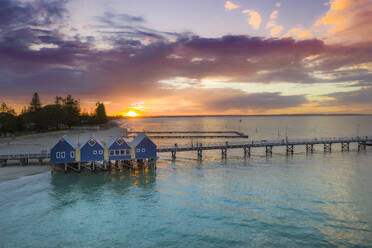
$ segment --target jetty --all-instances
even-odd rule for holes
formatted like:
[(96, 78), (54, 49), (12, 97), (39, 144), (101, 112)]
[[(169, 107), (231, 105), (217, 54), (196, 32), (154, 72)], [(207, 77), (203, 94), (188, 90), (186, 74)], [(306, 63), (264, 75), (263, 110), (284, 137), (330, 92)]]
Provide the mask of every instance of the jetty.
[(254, 148), (265, 148), (265, 152), (266, 156), (272, 156), (274, 147), (285, 147), (286, 155), (294, 154), (295, 147), (301, 146), (305, 147), (306, 153), (313, 153), (315, 149), (315, 145), (321, 145), (324, 152), (331, 152), (334, 145), (340, 145), (342, 153), (350, 150), (350, 144), (354, 143), (357, 144), (357, 151), (366, 150), (366, 146), (372, 146), (372, 136), (358, 137), (336, 137), (332, 138), (298, 139), (265, 140), (246, 142), (228, 142), (202, 145), (202, 142), (195, 146), (186, 146), (182, 147), (177, 145), (177, 144), (173, 147), (158, 148), (157, 153), (171, 153), (172, 159), (176, 159), (176, 155), (178, 152), (197, 151), (197, 160), (201, 160), (203, 151), (212, 150), (220, 150), (222, 159), (226, 159), (227, 155), (227, 150), (232, 149), (243, 149), (244, 158), (251, 156), (251, 150)]
[[(156, 153), (170, 153), (172, 159), (176, 159), (177, 153), (195, 151), (198, 160), (202, 160), (204, 151), (215, 150), (220, 150), (222, 159), (227, 159), (227, 151), (231, 149), (240, 149), (243, 151), (244, 159), (251, 156), (252, 149), (260, 148), (264, 148), (266, 156), (272, 156), (274, 147), (285, 147), (285, 151), (287, 155), (294, 154), (295, 150), (300, 147), (307, 153), (314, 153), (316, 146), (320, 146), (322, 151), (327, 152), (332, 152), (332, 148), (336, 145), (340, 146), (342, 152), (346, 152), (350, 150), (350, 145), (353, 144), (357, 145), (357, 150), (359, 151), (366, 150), (366, 147), (372, 145), (372, 136), (368, 136), (358, 137), (319, 138), (311, 139), (293, 139), (269, 140), (234, 142), (210, 143), (206, 144), (199, 143), (196, 145), (181, 146), (177, 145), (170, 147), (156, 147)], [(40, 153), (24, 154), (16, 154), (0, 155), (0, 164), (4, 165), (10, 160), (19, 160), (21, 165), (27, 165), (30, 160), (38, 160), (41, 165), (44, 162), (50, 162), (51, 154), (46, 151)], [(126, 166), (133, 166), (133, 160), (128, 161), (122, 161), (122, 164)], [(104, 161), (103, 166), (104, 166), (111, 165), (110, 161)], [(136, 162), (143, 165), (144, 159), (140, 159)], [(95, 163), (89, 163), (86, 167), (94, 167)], [(153, 158), (149, 161), (144, 161), (154, 163)], [(116, 166), (121, 165), (116, 162), (115, 163)]]

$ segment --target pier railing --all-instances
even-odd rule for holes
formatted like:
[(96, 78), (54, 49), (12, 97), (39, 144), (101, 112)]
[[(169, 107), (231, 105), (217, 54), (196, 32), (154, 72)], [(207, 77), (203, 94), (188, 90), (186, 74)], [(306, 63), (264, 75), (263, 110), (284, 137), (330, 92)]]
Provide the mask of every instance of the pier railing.
[(269, 140), (246, 141), (232, 142), (209, 142), (205, 143), (201, 142), (191, 145), (179, 145), (163, 147), (158, 147), (158, 152), (168, 152), (172, 150), (182, 151), (185, 150), (196, 150), (200, 149), (205, 150), (226, 148), (233, 148), (256, 147), (277, 146), (300, 145), (311, 145), (322, 144), (345, 143), (372, 142), (372, 136), (367, 136), (361, 137), (358, 136), (354, 137), (334, 137), (306, 139), (291, 139)]

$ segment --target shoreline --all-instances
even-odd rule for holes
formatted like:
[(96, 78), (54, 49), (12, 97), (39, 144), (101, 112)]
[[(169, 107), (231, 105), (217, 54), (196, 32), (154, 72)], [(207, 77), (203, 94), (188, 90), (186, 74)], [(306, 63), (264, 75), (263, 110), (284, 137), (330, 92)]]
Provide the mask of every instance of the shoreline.
[(10, 166), (0, 167), (0, 183), (13, 180), (18, 179), (22, 177), (34, 175), (39, 174), (50, 171), (51, 167), (48, 165), (33, 165), (23, 166), (14, 165)]
[(9, 136), (0, 136), (0, 141), (3, 143), (9, 142), (18, 139), (27, 139), (34, 138), (47, 137), (51, 135), (63, 135), (71, 133), (88, 132), (93, 132), (105, 130), (115, 127), (119, 126), (116, 120), (110, 120), (102, 126), (96, 125), (91, 125), (73, 126), (72, 128), (68, 129), (53, 130), (36, 132), (38, 131), (22, 132), (13, 134)]

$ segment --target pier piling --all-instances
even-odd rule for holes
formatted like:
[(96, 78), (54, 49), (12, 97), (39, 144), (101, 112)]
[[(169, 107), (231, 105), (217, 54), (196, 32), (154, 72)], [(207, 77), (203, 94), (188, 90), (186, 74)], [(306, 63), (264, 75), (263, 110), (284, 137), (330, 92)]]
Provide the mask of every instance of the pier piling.
[(266, 146), (266, 151), (265, 149), (266, 153), (266, 156), (271, 156), (272, 154), (272, 150), (273, 146)]
[(306, 152), (309, 153), (313, 153), (314, 149), (314, 145), (312, 144), (306, 144)]
[(287, 155), (295, 153), (294, 152), (294, 145), (287, 145), (286, 148), (286, 153)]
[(324, 152), (331, 152), (332, 150), (332, 143), (324, 143)]
[(221, 156), (222, 160), (227, 159), (227, 148), (223, 148), (222, 150), (221, 148)]
[(245, 147), (243, 148), (244, 152), (244, 158), (246, 158), (251, 156), (251, 148), (249, 147)]
[(341, 150), (342, 152), (349, 151), (349, 143), (347, 142), (345, 143), (341, 143)]
[(197, 158), (199, 161), (202, 160), (202, 149), (198, 149), (197, 152)]
[(172, 160), (176, 160), (176, 149), (172, 151), (171, 152)]

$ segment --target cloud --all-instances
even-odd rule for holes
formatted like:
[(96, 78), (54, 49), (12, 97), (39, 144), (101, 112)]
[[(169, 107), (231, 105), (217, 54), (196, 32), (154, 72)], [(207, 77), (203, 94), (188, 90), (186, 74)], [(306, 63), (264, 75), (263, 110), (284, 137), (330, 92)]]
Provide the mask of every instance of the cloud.
[(324, 17), (317, 20), (313, 28), (321, 32), (323, 27), (326, 31), (325, 38), (331, 42), (347, 42), (352, 43), (372, 40), (372, 20), (372, 5), (370, 0), (333, 0), (329, 3), (330, 8)]
[(240, 6), (236, 4), (234, 4), (234, 3), (230, 1), (226, 1), (224, 7), (225, 5), (225, 9), (230, 11), (235, 9), (240, 8)]
[(347, 43), (358, 43), (372, 41), (372, 18), (372, 6), (370, 0), (332, 0), (324, 5), (329, 7), (329, 9), (325, 15), (316, 20), (312, 26), (307, 28), (298, 25), (290, 29), (284, 37), (292, 37), (300, 39), (308, 39), (314, 37), (316, 37), (325, 41), (330, 44)]
[(272, 27), (270, 31), (270, 33), (272, 36), (276, 36), (280, 33), (281, 33), (284, 28), (282, 27), (284, 26), (279, 25), (275, 25), (277, 26)]
[(276, 10), (272, 12), (270, 16), (270, 21), (266, 24), (266, 28), (270, 29), (270, 35), (272, 36), (276, 36), (282, 32), (284, 28), (282, 25), (280, 25), (276, 24), (275, 19), (279, 18), (278, 17), (279, 12)]
[(273, 20), (278, 18), (278, 13), (280, 13), (276, 10), (272, 12), (270, 16), (270, 20), (271, 18)]
[(257, 12), (252, 10), (246, 9), (241, 12), (246, 13), (250, 15), (250, 19), (249, 17), (248, 22), (254, 29), (258, 30), (262, 21), (261, 15)]
[(359, 105), (363, 108), (371, 109), (372, 99), (372, 86), (369, 86), (365, 87), (361, 88), (363, 89), (353, 91), (345, 92), (338, 92), (326, 95), (327, 96), (333, 98), (325, 104), (334, 105)]
[(145, 21), (143, 17), (139, 16), (135, 16), (129, 15), (124, 13), (118, 14), (111, 12), (106, 11), (103, 16), (101, 16), (97, 17), (98, 21), (99, 21), (108, 25), (108, 26), (115, 27), (122, 27), (120, 26), (124, 24), (122, 23), (144, 23)]
[(297, 26), (288, 30), (288, 32), (283, 36), (286, 37), (292, 37), (300, 39), (310, 39), (314, 37), (311, 31), (306, 29), (305, 29), (299, 25), (300, 26)]
[(173, 106), (168, 106), (167, 111), (169, 113), (175, 112), (177, 108), (186, 109), (186, 113), (195, 113), (195, 109), (198, 109), (201, 113), (218, 114), (222, 112), (224, 113), (243, 114), (257, 114), (270, 113), (270, 111), (280, 109), (284, 111), (290, 108), (300, 107), (304, 104), (308, 103), (308, 101), (304, 95), (292, 95), (290, 96), (284, 95), (278, 92), (266, 93), (248, 93), (238, 89), (231, 89), (227, 88), (222, 90), (217, 88), (186, 88), (178, 91), (178, 97), (172, 96), (174, 97), (167, 98), (167, 101), (174, 102)]
[[(365, 86), (365, 92), (370, 92), (369, 85), (372, 80), (372, 68), (370, 64), (372, 55), (372, 42), (329, 44), (319, 39), (267, 38), (238, 35), (229, 35), (211, 38), (201, 37), (191, 33), (177, 33), (151, 29), (146, 27), (144, 18), (125, 14), (105, 13), (92, 27), (96, 31), (94, 36), (72, 36), (67, 32), (63, 33), (60, 28), (64, 19), (68, 17), (63, 2), (43, 1), (35, 1), (24, 3), (5, 0), (0, 2), (1, 7), (6, 8), (6, 12), (1, 8), (0, 25), (2, 34), (0, 38), (0, 91), (3, 97), (27, 96), (36, 91), (44, 95), (52, 96), (71, 93), (85, 100), (101, 98), (105, 101), (117, 102), (121, 106), (126, 103), (155, 99), (165, 102), (162, 107), (191, 111), (202, 109), (208, 112), (221, 110), (228, 111), (266, 111), (273, 109), (299, 107), (310, 101), (302, 94), (288, 95), (284, 92), (274, 92), (248, 93), (243, 90), (234, 90), (229, 84), (249, 85), (251, 83), (259, 84), (290, 83), (294, 85), (320, 83), (355, 86), (347, 90), (351, 92)], [(332, 96), (339, 104), (344, 103), (356, 104), (357, 94), (362, 99), (370, 99), (361, 93), (339, 93)], [(96, 49), (99, 41), (110, 45), (104, 49)], [(273, 20), (266, 25), (270, 30), (278, 25)], [(215, 87), (215, 81), (223, 81), (224, 88)], [(297, 26), (299, 35), (305, 30)]]
[(211, 97), (207, 98), (205, 105), (211, 107), (216, 110), (224, 111), (233, 110), (248, 111), (246, 110), (262, 111), (266, 111), (274, 109), (284, 109), (292, 107), (298, 107), (308, 102), (304, 95), (297, 95), (285, 96), (278, 92), (270, 93), (259, 93), (249, 94), (239, 91), (235, 91), (229, 90), (225, 96), (221, 96), (220, 94), (216, 95), (212, 98)]

